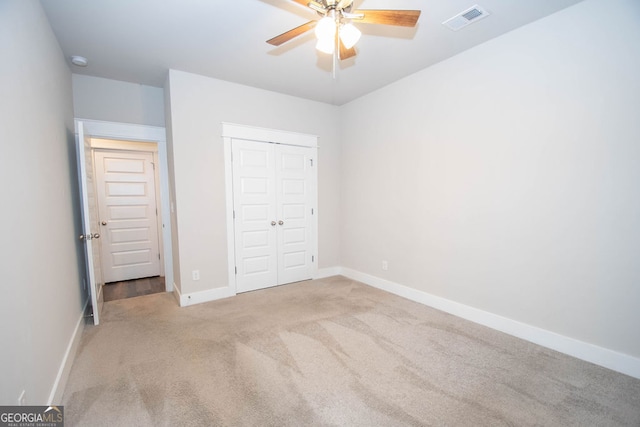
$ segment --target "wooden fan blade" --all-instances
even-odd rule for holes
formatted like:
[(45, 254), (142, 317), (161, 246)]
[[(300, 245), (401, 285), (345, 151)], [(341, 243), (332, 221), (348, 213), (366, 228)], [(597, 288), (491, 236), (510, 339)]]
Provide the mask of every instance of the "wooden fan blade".
[(363, 10), (361, 9), (350, 12), (353, 14), (362, 14), (365, 16), (361, 19), (354, 19), (355, 22), (360, 23), (380, 24), (389, 25), (412, 27), (416, 25), (421, 12), (420, 10)]
[(317, 25), (317, 21), (310, 21), (293, 29), (279, 35), (267, 41), (270, 45), (278, 46), (312, 29)]
[(354, 47), (347, 49), (343, 42), (340, 39), (339, 44), (339, 59), (342, 60), (350, 58), (356, 55), (356, 51)]
[(309, 0), (291, 0), (293, 1), (300, 4), (304, 6), (307, 6), (309, 2)]

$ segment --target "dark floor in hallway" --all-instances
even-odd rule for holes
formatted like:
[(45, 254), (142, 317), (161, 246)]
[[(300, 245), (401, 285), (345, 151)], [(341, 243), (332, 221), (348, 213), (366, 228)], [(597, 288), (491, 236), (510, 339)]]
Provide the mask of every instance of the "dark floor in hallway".
[(106, 302), (116, 300), (157, 293), (165, 292), (165, 278), (161, 276), (156, 276), (154, 277), (144, 278), (118, 282), (108, 283), (103, 287), (104, 301)]

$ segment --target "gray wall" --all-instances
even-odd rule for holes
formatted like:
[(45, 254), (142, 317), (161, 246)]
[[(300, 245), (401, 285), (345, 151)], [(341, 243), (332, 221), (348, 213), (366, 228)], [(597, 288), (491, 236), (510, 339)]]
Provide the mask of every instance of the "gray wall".
[(35, 1), (4, 1), (0, 2), (0, 50), (4, 58), (0, 63), (1, 96), (0, 101), (0, 140), (3, 148), (0, 157), (0, 176), (2, 180), (2, 208), (0, 212), (0, 269), (2, 273), (0, 307), (0, 405), (15, 405), (22, 390), (26, 391), (26, 404), (47, 404), (66, 351), (81, 317), (83, 305), (81, 247), (76, 236), (80, 233), (77, 178), (76, 173), (71, 86), (71, 75), (63, 55), (39, 3)]
[[(174, 255), (179, 253), (179, 269), (174, 267), (176, 283), (183, 294), (228, 286), (227, 261), (224, 155), (221, 123), (226, 122), (319, 135), (318, 181), (319, 189), (319, 268), (339, 265), (339, 238), (337, 225), (339, 220), (339, 172), (340, 168), (337, 107), (330, 105), (183, 72), (171, 70), (166, 86), (170, 111), (171, 134), (169, 145), (176, 209), (173, 242), (179, 247), (174, 249)], [(201, 281), (191, 280), (191, 270), (200, 270)]]
[[(345, 105), (340, 111), (342, 152), (342, 266), (624, 354), (640, 358), (640, 309), (640, 196), (640, 98), (639, 1), (630, 0), (588, 0), (477, 47)], [(381, 260), (388, 260), (388, 272), (381, 269)]]
[(73, 74), (73, 90), (74, 116), (78, 118), (164, 127), (164, 96), (163, 89), (155, 87), (77, 74)]

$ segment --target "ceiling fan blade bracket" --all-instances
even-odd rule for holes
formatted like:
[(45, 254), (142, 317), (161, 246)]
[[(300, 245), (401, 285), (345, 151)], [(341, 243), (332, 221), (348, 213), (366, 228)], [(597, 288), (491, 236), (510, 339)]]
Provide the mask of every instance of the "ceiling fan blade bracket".
[(307, 6), (313, 10), (317, 12), (322, 14), (326, 14), (327, 10), (327, 7), (326, 7), (321, 3), (311, 0), (313, 1), (308, 2)]
[(364, 19), (365, 16), (364, 13), (351, 13), (343, 11), (341, 13), (344, 18), (348, 19), (352, 19), (357, 20)]
[(353, 1), (354, 0), (341, 0), (337, 3), (336, 8), (338, 10), (344, 10), (348, 8), (352, 5)]

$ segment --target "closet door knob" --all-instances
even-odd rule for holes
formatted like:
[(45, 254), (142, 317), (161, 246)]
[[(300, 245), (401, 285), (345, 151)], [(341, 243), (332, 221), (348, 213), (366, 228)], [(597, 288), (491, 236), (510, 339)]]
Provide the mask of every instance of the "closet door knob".
[(271, 226), (275, 226), (276, 225), (276, 221), (271, 221)]
[(279, 225), (283, 225), (285, 223), (281, 220), (279, 220), (278, 223)]

